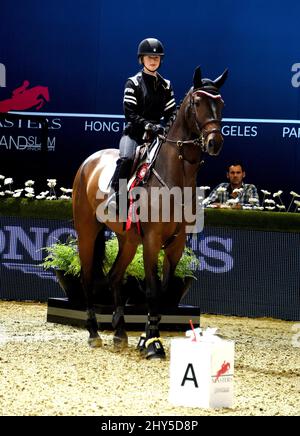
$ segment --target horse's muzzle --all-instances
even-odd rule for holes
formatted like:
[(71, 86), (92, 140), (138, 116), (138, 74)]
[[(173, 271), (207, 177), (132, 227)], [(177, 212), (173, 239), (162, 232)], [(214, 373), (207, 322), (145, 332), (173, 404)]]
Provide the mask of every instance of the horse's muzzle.
[(220, 134), (212, 134), (208, 136), (207, 141), (207, 150), (208, 154), (212, 156), (218, 156), (222, 148), (224, 140), (223, 141), (223, 136)]

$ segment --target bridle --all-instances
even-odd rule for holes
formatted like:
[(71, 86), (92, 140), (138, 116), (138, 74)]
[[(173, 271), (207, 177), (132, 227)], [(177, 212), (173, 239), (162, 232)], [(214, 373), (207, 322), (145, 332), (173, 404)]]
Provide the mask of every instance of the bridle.
[[(178, 159), (184, 159), (183, 154), (183, 146), (187, 144), (191, 144), (196, 146), (200, 148), (203, 153), (208, 152), (205, 143), (207, 138), (210, 134), (217, 133), (221, 133), (221, 119), (216, 118), (212, 118), (202, 123), (198, 121), (195, 108), (195, 97), (199, 96), (204, 95), (210, 98), (219, 99), (223, 102), (222, 98), (220, 94), (216, 94), (217, 90), (215, 87), (210, 87), (203, 89), (197, 89), (192, 92), (190, 96), (189, 104), (189, 108), (191, 109), (194, 116), (195, 124), (199, 135), (197, 138), (190, 140), (177, 140), (166, 138), (166, 141), (172, 143), (176, 144), (178, 148)], [(204, 127), (211, 123), (219, 124), (220, 128), (207, 129)], [(214, 93), (208, 92), (210, 90)]]

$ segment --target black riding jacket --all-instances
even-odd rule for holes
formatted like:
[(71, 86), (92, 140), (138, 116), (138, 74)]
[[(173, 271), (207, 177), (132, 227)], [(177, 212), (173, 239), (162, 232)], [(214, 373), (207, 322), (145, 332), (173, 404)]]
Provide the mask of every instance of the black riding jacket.
[(146, 123), (160, 124), (163, 117), (165, 124), (173, 117), (175, 119), (176, 110), (176, 106), (173, 89), (170, 82), (157, 73), (157, 77), (145, 73), (141, 71), (134, 76), (129, 78), (125, 85), (124, 98), (123, 103), (125, 118), (128, 124), (127, 133), (140, 144), (143, 142), (143, 137), (145, 130)]

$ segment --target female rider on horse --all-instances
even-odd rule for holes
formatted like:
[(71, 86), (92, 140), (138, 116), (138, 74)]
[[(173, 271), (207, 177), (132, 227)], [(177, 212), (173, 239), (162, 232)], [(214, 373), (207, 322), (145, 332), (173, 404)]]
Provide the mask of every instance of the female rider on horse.
[(119, 190), (119, 179), (128, 179), (135, 154), (136, 147), (144, 142), (143, 137), (146, 131), (150, 140), (153, 140), (156, 135), (164, 133), (164, 127), (160, 124), (163, 117), (165, 123), (171, 122), (175, 119), (176, 111), (176, 105), (173, 90), (170, 81), (163, 78), (157, 71), (161, 65), (164, 54), (164, 47), (158, 39), (148, 38), (140, 42), (137, 55), (139, 62), (143, 67), (142, 71), (138, 72), (135, 76), (128, 78), (125, 87), (123, 105), (125, 117), (127, 123), (120, 141), (120, 156), (116, 165), (116, 169), (111, 182), (111, 188), (117, 193)]

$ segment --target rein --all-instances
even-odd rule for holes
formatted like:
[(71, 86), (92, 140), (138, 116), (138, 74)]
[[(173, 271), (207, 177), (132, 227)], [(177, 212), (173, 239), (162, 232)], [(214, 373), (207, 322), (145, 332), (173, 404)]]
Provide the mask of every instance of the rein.
[(201, 132), (201, 135), (197, 138), (193, 140), (184, 140), (186, 141), (180, 140), (171, 140), (167, 138), (166, 137), (166, 142), (175, 143), (178, 148), (178, 158), (181, 160), (188, 160), (183, 158), (183, 146), (187, 144), (191, 144), (197, 146), (201, 148), (201, 151), (205, 152), (206, 151), (205, 148), (204, 136)]

